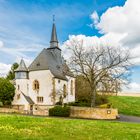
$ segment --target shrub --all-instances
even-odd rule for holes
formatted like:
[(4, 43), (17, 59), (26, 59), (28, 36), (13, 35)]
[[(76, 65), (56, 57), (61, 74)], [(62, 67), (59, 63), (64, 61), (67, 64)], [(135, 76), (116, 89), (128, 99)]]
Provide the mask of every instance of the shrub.
[(3, 107), (3, 104), (0, 100), (0, 107)]
[(112, 106), (112, 104), (110, 103), (106, 103), (108, 104), (104, 104), (97, 106), (100, 108), (111, 108)]
[(85, 100), (81, 100), (67, 104), (70, 106), (79, 106), (83, 107), (86, 106), (86, 107), (90, 106), (90, 102), (84, 101)]
[(9, 83), (11, 82), (6, 79), (2, 78), (0, 78), (0, 100), (3, 104), (4, 105), (11, 105), (11, 103), (13, 99), (15, 92), (15, 88), (13, 84), (11, 83)]
[(55, 105), (62, 105), (62, 102), (59, 101), (58, 103), (57, 101)]
[(96, 105), (108, 104), (106, 103), (110, 102), (108, 100), (108, 96), (104, 95), (97, 95), (96, 100)]
[(49, 109), (49, 116), (56, 116), (65, 117), (69, 117), (70, 113), (70, 107), (65, 107), (67, 106), (64, 107), (60, 106), (56, 106), (53, 108)]

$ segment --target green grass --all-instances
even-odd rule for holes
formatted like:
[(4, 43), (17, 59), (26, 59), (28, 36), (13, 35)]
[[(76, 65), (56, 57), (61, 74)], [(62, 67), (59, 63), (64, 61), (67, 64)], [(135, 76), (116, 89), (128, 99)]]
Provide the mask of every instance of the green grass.
[(140, 124), (133, 123), (115, 122), (106, 121), (86, 120), (71, 119), (57, 118), (33, 117), (29, 116), (11, 115), (0, 114), (0, 140), (12, 140), (10, 139), (16, 140), (20, 139), (21, 140), (133, 140), (140, 140)]
[(112, 103), (114, 108), (118, 108), (119, 112), (119, 113), (123, 114), (136, 116), (140, 116), (140, 97), (136, 97), (122, 96), (113, 96), (109, 97), (110, 102)]

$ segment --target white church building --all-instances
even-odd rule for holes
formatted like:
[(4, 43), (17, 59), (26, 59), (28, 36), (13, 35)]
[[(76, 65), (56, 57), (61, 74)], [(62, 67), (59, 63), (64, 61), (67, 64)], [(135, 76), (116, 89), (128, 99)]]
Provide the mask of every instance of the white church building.
[(23, 59), (21, 61), (18, 68), (15, 71), (15, 83), (16, 91), (13, 102), (12, 101), (13, 108), (18, 108), (19, 110), (23, 110), (30, 113), (35, 110), (44, 110), (48, 108), (49, 106), (53, 106), (60, 101), (64, 103), (74, 102), (75, 100), (75, 79), (73, 74), (70, 70), (66, 63), (61, 54), (61, 50), (58, 45), (58, 42), (56, 30), (55, 23), (53, 23), (51, 38), (50, 44), (49, 48), (44, 48), (41, 52), (34, 60), (30, 65), (31, 66), (27, 67)]

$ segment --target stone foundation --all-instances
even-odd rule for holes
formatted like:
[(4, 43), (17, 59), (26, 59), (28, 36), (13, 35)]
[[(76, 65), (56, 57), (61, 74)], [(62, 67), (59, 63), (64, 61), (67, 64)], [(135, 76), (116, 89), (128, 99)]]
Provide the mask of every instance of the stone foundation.
[(112, 109), (97, 108), (83, 107), (71, 107), (70, 117), (78, 118), (82, 118), (95, 119), (116, 119), (118, 115), (118, 111), (119, 110), (115, 109), (110, 108)]

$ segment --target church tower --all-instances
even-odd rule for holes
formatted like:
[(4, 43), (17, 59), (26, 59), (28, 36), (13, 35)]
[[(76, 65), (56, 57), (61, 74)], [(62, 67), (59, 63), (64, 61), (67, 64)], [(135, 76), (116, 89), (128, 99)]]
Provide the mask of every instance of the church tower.
[(28, 70), (23, 59), (21, 59), (19, 66), (15, 71), (15, 79), (28, 79)]
[(19, 66), (15, 71), (15, 78), (16, 86), (16, 90), (21, 92), (27, 95), (28, 93), (28, 87), (29, 89), (28, 80), (28, 70), (23, 59), (21, 59)]

